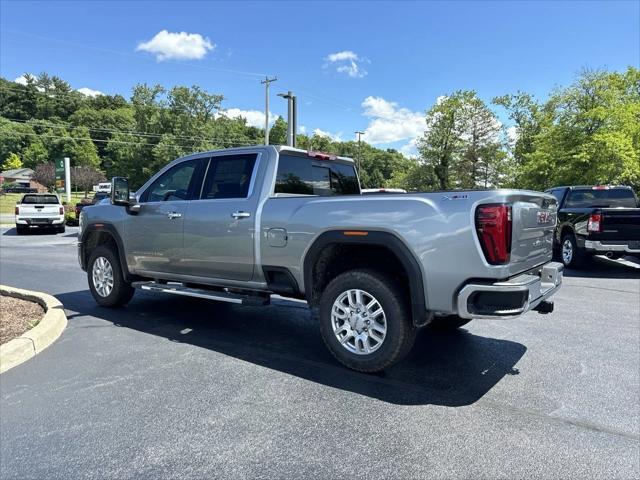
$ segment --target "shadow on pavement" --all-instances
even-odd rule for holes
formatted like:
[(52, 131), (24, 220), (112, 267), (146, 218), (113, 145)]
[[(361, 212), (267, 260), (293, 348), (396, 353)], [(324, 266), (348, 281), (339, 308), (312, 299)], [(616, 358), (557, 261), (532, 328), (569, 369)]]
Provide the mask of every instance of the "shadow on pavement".
[(635, 263), (639, 261), (632, 257), (624, 257), (625, 263), (615, 260), (600, 256), (596, 256), (587, 260), (582, 268), (578, 269), (564, 269), (564, 276), (569, 277), (598, 278), (640, 279), (640, 263)]
[(172, 341), (190, 344), (334, 388), (342, 389), (395, 404), (406, 405), (434, 404), (448, 406), (463, 406), (476, 402), (506, 375), (515, 375), (520, 372), (513, 367), (525, 353), (527, 347), (515, 342), (474, 335), (464, 330), (446, 334), (422, 331), (410, 356), (404, 361), (382, 374), (368, 375), (350, 371), (335, 361), (322, 342), (318, 328), (305, 304), (283, 301), (264, 307), (245, 307), (197, 299), (168, 297), (138, 292), (129, 306), (118, 309), (107, 309), (96, 306), (88, 290), (56, 295), (68, 311), (78, 312), (68, 316), (71, 323), (74, 317), (88, 315), (111, 322), (118, 326), (164, 337)]
[[(60, 234), (52, 228), (41, 228), (39, 229), (33, 229), (23, 235), (24, 236), (50, 236), (73, 237), (77, 237), (79, 233), (73, 232), (64, 234), (60, 233)], [(16, 227), (12, 227), (1, 233), (4, 236), (18, 236)]]

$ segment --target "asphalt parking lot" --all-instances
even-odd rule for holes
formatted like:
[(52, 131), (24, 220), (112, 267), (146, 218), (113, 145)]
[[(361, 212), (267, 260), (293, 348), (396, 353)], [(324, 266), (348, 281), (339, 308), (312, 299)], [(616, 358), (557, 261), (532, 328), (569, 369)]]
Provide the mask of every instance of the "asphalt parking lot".
[(529, 314), (515, 321), (476, 321), (453, 334), (422, 333), (409, 359), (381, 375), (364, 375), (344, 369), (327, 352), (304, 303), (280, 300), (268, 307), (240, 307), (198, 300), (137, 293), (129, 307), (112, 311), (97, 307), (89, 294), (85, 275), (76, 264), (75, 229), (69, 227), (66, 234), (18, 237), (6, 227), (0, 231), (0, 283), (54, 294), (66, 307), (70, 323), (60, 339), (40, 355), (0, 376), (0, 478), (159, 478), (188, 477), (283, 478), (425, 478), (640, 478), (640, 265), (597, 258), (590, 271), (567, 271), (552, 315)]

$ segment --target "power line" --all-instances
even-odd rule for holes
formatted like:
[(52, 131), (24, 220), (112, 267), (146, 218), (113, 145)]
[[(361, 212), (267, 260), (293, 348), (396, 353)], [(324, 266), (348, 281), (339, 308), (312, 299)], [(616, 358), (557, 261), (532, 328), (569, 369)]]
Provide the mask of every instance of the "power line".
[[(108, 139), (107, 140), (93, 139), (90, 137), (76, 137), (38, 133), (16, 132), (5, 132), (6, 135), (17, 137), (24, 135), (48, 138), (54, 138), (67, 140), (90, 141), (100, 143), (111, 143), (132, 145), (143, 146), (144, 144), (137, 142), (132, 142)], [(250, 142), (234, 142), (223, 140), (213, 140), (211, 141), (239, 146), (244, 145), (250, 145)], [(174, 143), (167, 143), (166, 146), (172, 146), (184, 148), (186, 146)], [(154, 145), (146, 144), (149, 146), (156, 146)]]
[[(127, 57), (156, 64), (152, 59), (135, 54), (109, 49), (88, 46), (88, 45), (39, 35), (28, 32), (24, 32), (11, 29), (3, 29), (3, 32), (30, 37), (48, 42), (55, 42), (79, 48), (113, 54)], [(195, 64), (186, 62), (166, 60), (165, 62), (181, 66), (187, 66), (192, 68), (224, 72), (249, 77), (268, 77), (265, 73), (254, 72), (214, 67), (200, 64)], [(328, 97), (323, 94), (322, 96), (316, 95), (297, 87), (296, 91), (309, 98), (350, 111), (354, 108), (358, 110), (361, 106)]]
[[(88, 45), (55, 38), (42, 36), (37, 34), (10, 29), (3, 29), (4, 32), (16, 35), (20, 35), (37, 39), (47, 42), (54, 42), (71, 46), (83, 49), (106, 53), (132, 58), (157, 64), (157, 62), (147, 57), (127, 52), (104, 48), (88, 46)], [(168, 60), (163, 61), (174, 65), (187, 66), (200, 69), (234, 74), (242, 76), (255, 77), (262, 77), (266, 75), (262, 73), (216, 67), (212, 67), (207, 65), (199, 65), (191, 63)]]
[(0, 119), (6, 119), (12, 122), (21, 123), (28, 125), (62, 129), (67, 127), (78, 128), (85, 128), (90, 131), (118, 133), (134, 136), (143, 137), (161, 138), (167, 135), (171, 135), (175, 138), (198, 141), (217, 140), (234, 140), (243, 139), (246, 137), (238, 136), (234, 136), (222, 138), (218, 137), (192, 137), (180, 135), (176, 135), (171, 133), (157, 134), (131, 130), (124, 130), (90, 127), (83, 125), (76, 125), (69, 122), (43, 123), (41, 122), (49, 122), (48, 120), (40, 119), (26, 120), (3, 117), (0, 116)]

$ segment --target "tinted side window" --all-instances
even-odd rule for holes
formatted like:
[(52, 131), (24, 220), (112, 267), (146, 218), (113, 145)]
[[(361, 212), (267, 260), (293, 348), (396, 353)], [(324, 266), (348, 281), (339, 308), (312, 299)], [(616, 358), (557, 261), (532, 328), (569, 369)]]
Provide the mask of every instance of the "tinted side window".
[(248, 196), (250, 181), (255, 164), (257, 156), (256, 154), (242, 154), (240, 155), (235, 155), (212, 157), (204, 184), (201, 199), (244, 198)]
[(302, 194), (313, 195), (311, 162), (307, 159), (300, 157), (296, 157), (281, 155), (279, 158), (275, 187), (275, 193)]
[(280, 155), (275, 187), (275, 193), (299, 194), (324, 196), (357, 194), (360, 192), (354, 166), (332, 162), (318, 162), (309, 158), (293, 156)]
[(197, 165), (197, 160), (189, 160), (181, 163), (171, 168), (155, 180), (142, 196), (141, 201), (146, 202), (173, 201), (180, 200), (188, 200), (191, 185)]
[(332, 189), (336, 194), (340, 195), (359, 194), (360, 192), (359, 182), (355, 173), (355, 167), (348, 165), (335, 163), (337, 164), (332, 165)]

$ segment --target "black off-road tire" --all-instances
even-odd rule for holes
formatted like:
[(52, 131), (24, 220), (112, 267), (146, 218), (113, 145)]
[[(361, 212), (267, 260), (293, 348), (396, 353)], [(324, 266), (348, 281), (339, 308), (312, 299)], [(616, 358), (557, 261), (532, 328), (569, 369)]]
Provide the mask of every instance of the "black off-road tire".
[(57, 227), (56, 231), (58, 232), (56, 233), (65, 233), (66, 229), (66, 228), (64, 225), (60, 227)]
[(29, 233), (29, 227), (22, 226), (20, 225), (16, 225), (16, 231), (17, 235), (24, 235), (28, 233)]
[[(125, 281), (117, 253), (111, 248), (107, 246), (99, 246), (92, 251), (88, 261), (87, 272), (87, 276), (90, 290), (94, 299), (100, 306), (112, 308), (122, 306), (128, 303), (133, 297), (135, 290), (130, 283)], [(93, 278), (93, 273), (94, 263), (101, 257), (105, 258), (111, 266), (113, 274), (113, 288), (107, 296), (100, 295), (96, 289)]]
[[(393, 279), (377, 271), (365, 269), (358, 269), (343, 273), (332, 280), (325, 289), (321, 297), (318, 316), (322, 338), (330, 351), (339, 362), (351, 369), (362, 372), (370, 373), (382, 371), (398, 362), (408, 354), (414, 342), (417, 330), (412, 323), (408, 297), (395, 283)], [(385, 314), (387, 326), (386, 336), (378, 349), (369, 354), (358, 354), (350, 352), (340, 343), (333, 330), (332, 323), (332, 307), (337, 298), (343, 293), (351, 289), (360, 289), (372, 295), (377, 299)]]
[(457, 329), (469, 323), (472, 319), (465, 319), (460, 317), (456, 315), (448, 315), (446, 316), (434, 316), (432, 320), (428, 325), (428, 328), (438, 331), (452, 331)]

